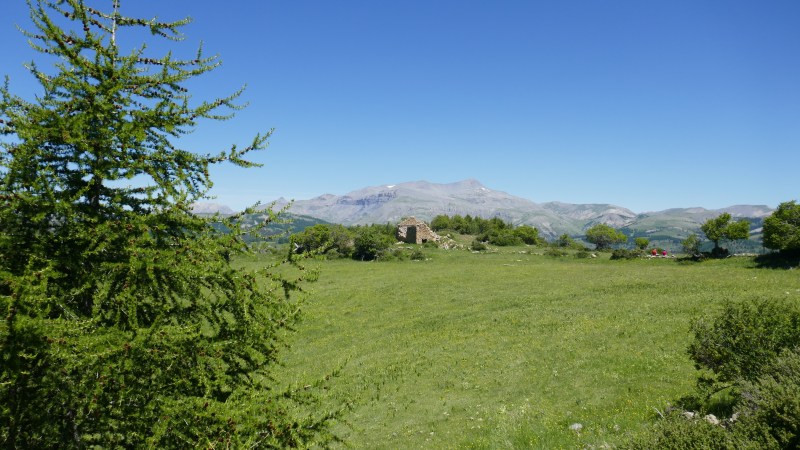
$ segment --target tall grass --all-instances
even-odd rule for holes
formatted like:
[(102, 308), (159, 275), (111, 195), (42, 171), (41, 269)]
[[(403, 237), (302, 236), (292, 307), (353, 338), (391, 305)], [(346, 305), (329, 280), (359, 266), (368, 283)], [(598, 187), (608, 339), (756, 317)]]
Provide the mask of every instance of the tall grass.
[(426, 261), (358, 262), (346, 260), (319, 261), (321, 275), (282, 369), (276, 376), (282, 384), (317, 379), (345, 364), (327, 399), (334, 403), (346, 399), (354, 403), (347, 427), (339, 430), (353, 448), (581, 448), (616, 444), (646, 427), (650, 419), (671, 400), (688, 392), (694, 380), (694, 369), (686, 354), (691, 319), (715, 311), (725, 302), (758, 297), (800, 297), (800, 279), (793, 271), (756, 269), (751, 260), (739, 258), (695, 264), (669, 259), (610, 261), (602, 256), (596, 259), (555, 258), (513, 251), (486, 254), (426, 249)]

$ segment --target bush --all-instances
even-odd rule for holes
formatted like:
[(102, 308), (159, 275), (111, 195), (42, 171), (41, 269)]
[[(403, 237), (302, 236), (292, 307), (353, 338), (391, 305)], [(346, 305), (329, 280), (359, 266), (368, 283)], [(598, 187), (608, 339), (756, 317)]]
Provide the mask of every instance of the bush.
[(383, 261), (398, 261), (407, 259), (409, 255), (404, 249), (400, 248), (387, 248), (386, 250), (379, 252), (375, 258), (372, 259)]
[(699, 248), (700, 244), (699, 237), (695, 234), (690, 234), (686, 239), (682, 241), (682, 247), (685, 253), (691, 256), (696, 256), (700, 254)]
[(614, 260), (625, 259), (634, 259), (638, 258), (642, 256), (642, 252), (640, 250), (614, 249), (610, 258), (610, 259)]
[(785, 351), (765, 367), (764, 374), (753, 382), (745, 382), (741, 389), (742, 404), (737, 408), (738, 419), (737, 432), (760, 444), (762, 448), (800, 448), (800, 353), (796, 351)]
[(487, 250), (487, 247), (485, 243), (480, 241), (476, 239), (474, 239), (471, 243), (470, 247), (472, 251), (483, 251)]
[[(724, 428), (718, 425), (714, 425), (701, 418), (688, 419), (682, 415), (680, 411), (672, 411), (659, 421), (649, 430), (621, 447), (625, 449), (656, 449), (663, 450), (708, 449), (731, 450), (748, 448)], [(748, 446), (755, 450), (757, 446)]]
[(588, 258), (592, 255), (589, 251), (585, 250), (579, 250), (573, 255), (575, 258), (582, 259)]
[(521, 245), (523, 242), (521, 238), (515, 234), (513, 230), (507, 229), (494, 229), (477, 238), (490, 243), (490, 244), (498, 246), (512, 246)]
[(547, 256), (554, 257), (563, 257), (568, 255), (567, 251), (557, 247), (550, 247), (545, 250), (544, 254)]
[(569, 248), (573, 247), (576, 243), (568, 234), (563, 234), (552, 244), (558, 247), (565, 248)]
[(413, 250), (409, 256), (411, 260), (419, 261), (425, 259), (425, 255), (419, 248)]
[(772, 301), (745, 302), (727, 305), (719, 316), (713, 319), (702, 319), (695, 321), (692, 325), (694, 340), (689, 347), (689, 355), (698, 367), (710, 370), (723, 382), (733, 382), (741, 379), (753, 381), (762, 375), (764, 368), (784, 349), (791, 349), (800, 346), (800, 306), (794, 303)]
[(526, 225), (522, 225), (513, 230), (513, 232), (524, 244), (531, 245), (538, 245), (542, 243), (542, 239), (539, 235), (539, 230), (533, 227)]
[(392, 245), (393, 237), (386, 235), (379, 227), (371, 226), (369, 227), (361, 227), (356, 230), (356, 234), (354, 238), (353, 254), (353, 258), (359, 260), (375, 260)]
[(628, 444), (627, 448), (777, 448), (800, 448), (800, 344), (800, 306), (794, 303), (762, 301), (726, 305), (722, 312), (714, 318), (696, 321), (692, 326), (695, 337), (689, 348), (689, 355), (703, 372), (698, 379), (697, 396), (688, 396), (681, 402), (683, 406), (701, 411), (700, 415), (720, 405), (720, 392), (726, 392), (723, 399), (727, 404), (727, 412), (735, 412), (729, 419), (724, 419), (725, 427), (684, 418), (679, 411), (669, 414), (648, 432)]

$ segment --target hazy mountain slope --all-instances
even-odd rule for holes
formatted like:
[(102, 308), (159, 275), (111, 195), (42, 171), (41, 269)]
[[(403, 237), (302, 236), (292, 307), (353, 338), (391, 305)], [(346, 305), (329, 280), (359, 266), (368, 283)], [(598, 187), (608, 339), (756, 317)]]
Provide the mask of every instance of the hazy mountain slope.
[(697, 207), (693, 208), (677, 208), (656, 212), (650, 212), (638, 215), (635, 220), (623, 227), (626, 230), (637, 235), (664, 235), (684, 238), (692, 233), (699, 233), (700, 226), (709, 219), (714, 218), (723, 213), (729, 213), (734, 220), (746, 219), (757, 225), (765, 217), (772, 213), (772, 209), (764, 205), (738, 205), (715, 210)]
[(327, 194), (308, 200), (297, 201), (291, 206), (290, 212), (316, 217), (331, 222), (349, 225), (375, 223), (397, 222), (405, 217), (414, 216), (428, 221), (437, 215), (469, 215), (489, 218), (498, 217), (515, 224), (527, 224), (536, 226), (544, 236), (551, 237), (564, 233), (579, 234), (587, 224), (604, 223), (617, 227), (636, 216), (632, 211), (613, 205), (571, 205), (563, 203), (552, 203), (540, 204), (500, 191), (490, 189), (473, 179), (454, 183), (440, 184), (421, 181), (370, 187), (354, 191), (342, 196)]
[[(516, 225), (525, 224), (537, 227), (545, 238), (551, 239), (565, 233), (574, 236), (582, 236), (586, 229), (597, 223), (604, 223), (619, 229), (629, 236), (643, 236), (655, 241), (679, 242), (692, 233), (701, 234), (700, 227), (703, 222), (724, 212), (730, 213), (736, 220), (745, 219), (751, 222), (754, 238), (758, 237), (762, 220), (774, 210), (766, 205), (737, 205), (715, 210), (700, 208), (678, 208), (638, 214), (619, 206), (607, 204), (571, 204), (559, 202), (538, 203), (503, 192), (490, 189), (473, 179), (444, 184), (420, 181), (363, 188), (340, 196), (327, 194), (308, 200), (295, 201), (288, 212), (292, 214), (345, 225), (396, 223), (410, 215), (428, 221), (437, 215), (469, 215), (487, 218), (499, 217)], [(225, 205), (205, 205), (196, 205), (197, 211), (226, 210)], [(279, 209), (288, 203), (283, 199), (278, 199), (274, 209)]]

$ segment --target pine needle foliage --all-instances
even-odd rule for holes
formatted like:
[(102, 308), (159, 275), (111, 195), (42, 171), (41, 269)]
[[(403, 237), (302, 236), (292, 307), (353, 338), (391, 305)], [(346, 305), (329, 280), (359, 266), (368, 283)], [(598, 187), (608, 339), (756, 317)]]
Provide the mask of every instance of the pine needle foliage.
[(0, 308), (0, 442), (5, 448), (185, 447), (267, 447), (306, 446), (332, 438), (326, 429), (337, 413), (302, 408), (314, 399), (315, 388), (275, 390), (269, 373), (282, 346), (281, 337), (298, 317), (304, 284), (315, 276), (296, 260), (247, 272), (230, 264), (233, 255), (251, 252), (235, 217), (225, 221), (226, 234), (215, 231), (214, 220), (192, 215), (191, 204), (206, 197), (211, 184), (208, 167), (225, 162), (252, 168), (246, 155), (265, 148), (271, 132), (256, 135), (248, 146), (211, 154), (199, 154), (177, 146), (180, 137), (194, 130), (200, 120), (226, 120), (244, 106), (236, 102), (243, 91), (209, 101), (194, 102), (186, 86), (191, 79), (218, 68), (219, 60), (198, 50), (194, 59), (178, 59), (170, 53), (152, 58), (145, 44), (123, 54), (117, 39), (125, 33), (149, 32), (157, 39), (180, 41), (187, 19), (172, 22), (123, 16), (120, 0), (104, 1), (96, 9), (83, 0), (29, 0), (33, 30), (22, 30), (33, 49), (55, 65), (48, 71), (31, 62), (28, 67), (42, 89), (33, 102), (12, 94), (8, 78), (0, 90)]

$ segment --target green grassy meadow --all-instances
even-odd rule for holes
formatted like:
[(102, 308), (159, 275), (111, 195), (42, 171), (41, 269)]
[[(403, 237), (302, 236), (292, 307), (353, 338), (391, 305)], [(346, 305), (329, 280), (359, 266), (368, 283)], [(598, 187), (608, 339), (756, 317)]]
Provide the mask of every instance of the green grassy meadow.
[[(311, 262), (320, 269), (320, 279), (311, 286), (312, 295), (304, 307), (304, 320), (290, 339), (291, 349), (284, 354), (284, 365), (275, 376), (282, 384), (311, 382), (343, 366), (322, 400), (333, 405), (347, 400), (353, 404), (338, 432), (352, 448), (601, 448), (617, 444), (643, 429), (668, 402), (690, 392), (696, 373), (686, 353), (691, 319), (716, 311), (724, 302), (769, 297), (800, 299), (800, 278), (795, 270), (758, 269), (751, 258), (737, 258), (691, 263), (670, 259), (608, 260), (608, 255), (587, 259), (548, 257), (519, 247), (486, 253), (425, 248), (425, 261), (360, 262), (342, 259)], [(569, 428), (578, 422), (583, 428), (577, 432)], [(248, 260), (244, 265), (259, 265), (259, 260)]]

